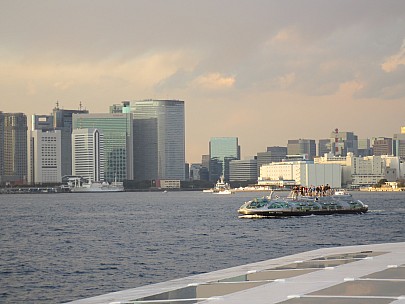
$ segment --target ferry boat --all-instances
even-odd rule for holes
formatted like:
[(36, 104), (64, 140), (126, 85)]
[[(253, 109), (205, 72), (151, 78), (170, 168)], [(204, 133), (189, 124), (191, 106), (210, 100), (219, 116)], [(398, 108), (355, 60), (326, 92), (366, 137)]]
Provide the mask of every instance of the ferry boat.
[(238, 209), (238, 213), (245, 216), (272, 217), (302, 216), (311, 215), (351, 214), (357, 214), (366, 213), (369, 207), (359, 200), (354, 200), (350, 194), (343, 190), (339, 190), (329, 195), (323, 196), (302, 196), (293, 191), (285, 199), (274, 195), (272, 191), (269, 196), (253, 199), (246, 202)]

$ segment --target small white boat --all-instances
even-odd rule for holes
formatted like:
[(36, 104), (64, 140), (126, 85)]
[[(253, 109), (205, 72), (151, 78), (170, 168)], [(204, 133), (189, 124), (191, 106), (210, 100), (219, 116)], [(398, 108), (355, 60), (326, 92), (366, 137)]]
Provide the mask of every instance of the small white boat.
[(204, 193), (223, 194), (232, 194), (235, 192), (233, 191), (232, 191), (229, 184), (224, 182), (224, 176), (221, 176), (219, 180), (217, 182), (214, 188), (210, 189), (203, 190)]
[(123, 192), (124, 190), (123, 183), (119, 182), (107, 183), (109, 182), (81, 182), (80, 178), (73, 178), (68, 181), (68, 185), (70, 189), (70, 192), (80, 193), (87, 192)]

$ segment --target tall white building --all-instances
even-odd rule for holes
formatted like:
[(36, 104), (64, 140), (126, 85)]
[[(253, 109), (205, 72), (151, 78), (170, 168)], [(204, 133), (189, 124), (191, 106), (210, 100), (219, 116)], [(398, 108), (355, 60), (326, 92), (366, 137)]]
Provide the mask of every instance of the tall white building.
[(276, 162), (266, 165), (261, 166), (260, 170), (259, 185), (273, 184), (277, 184), (277, 181), (292, 181), (293, 184), (305, 186), (317, 186), (329, 184), (332, 188), (340, 188), (342, 183), (341, 176), (341, 165), (337, 164), (315, 164), (310, 161), (293, 161), (289, 162)]
[(62, 182), (62, 174), (61, 167), (62, 169), (61, 156), (61, 130), (51, 130), (47, 131), (39, 130), (31, 130), (28, 145), (28, 182), (31, 184), (58, 183)]
[(92, 128), (85, 128), (83, 129), (75, 129), (72, 133), (72, 174), (74, 175), (81, 176), (90, 181), (104, 181), (104, 143), (103, 134), (98, 129)]

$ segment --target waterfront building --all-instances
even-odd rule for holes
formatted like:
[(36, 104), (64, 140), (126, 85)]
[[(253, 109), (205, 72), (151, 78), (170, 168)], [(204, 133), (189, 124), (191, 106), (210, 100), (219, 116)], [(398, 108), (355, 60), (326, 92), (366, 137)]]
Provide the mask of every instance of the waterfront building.
[(232, 160), (240, 160), (240, 148), (237, 137), (212, 137), (209, 142), (210, 168), (209, 166), (210, 181), (217, 181), (223, 175), (225, 181), (229, 181), (229, 162)]
[(104, 181), (104, 143), (103, 134), (98, 129), (90, 128), (85, 128), (83, 129), (75, 129), (72, 133), (72, 171), (73, 175), (80, 176), (88, 180), (98, 182)]
[(379, 156), (382, 155), (391, 155), (393, 154), (392, 145), (393, 147), (393, 142), (392, 138), (381, 137), (377, 137), (372, 139), (372, 145), (373, 155)]
[(290, 155), (303, 155), (303, 154), (307, 155), (307, 159), (309, 160), (313, 160), (316, 155), (316, 145), (315, 140), (309, 139), (299, 139), (297, 140), (288, 140), (287, 147), (287, 154)]
[(263, 186), (268, 185), (285, 185), (284, 181), (288, 181), (290, 186), (291, 184), (305, 186), (305, 187), (327, 185), (327, 184), (333, 188), (340, 188), (342, 184), (341, 177), (341, 165), (337, 164), (323, 164), (315, 163), (312, 161), (288, 161), (286, 162), (276, 162), (262, 166), (260, 170), (260, 176), (258, 180), (258, 184)]
[(21, 113), (6, 113), (0, 112), (0, 184), (10, 183), (13, 184), (22, 184), (26, 182), (27, 178), (27, 118), (25, 114)]
[(104, 144), (104, 181), (111, 182), (115, 181), (122, 182), (125, 180), (133, 180), (133, 119), (131, 113), (107, 113), (105, 114), (73, 114), (73, 129), (97, 129), (103, 134)]
[(335, 129), (335, 131), (331, 133), (330, 138), (330, 151), (332, 151), (334, 155), (339, 156), (345, 156), (350, 152), (357, 156), (358, 154), (358, 137), (352, 132), (341, 132), (337, 129)]
[(332, 153), (326, 154), (322, 157), (319, 157), (314, 160), (315, 163), (324, 164), (338, 164), (342, 166), (342, 185), (349, 186), (355, 188), (367, 185), (372, 185), (377, 183), (382, 179), (386, 179), (389, 181), (394, 181), (402, 176), (402, 169), (400, 160), (398, 157), (388, 156), (372, 156), (358, 157), (350, 152), (345, 156), (334, 156)]
[(50, 183), (61, 183), (62, 179), (61, 144), (61, 130), (41, 130), (30, 130), (29, 135), (28, 149), (29, 153), (28, 162), (28, 183), (32, 185)]
[(134, 180), (155, 180), (160, 179), (181, 180), (185, 180), (185, 122), (184, 101), (176, 100), (149, 100), (131, 101), (129, 105), (124, 107), (126, 111), (130, 110), (133, 115), (134, 121)]
[(325, 153), (329, 153), (331, 150), (330, 139), (321, 139), (318, 141), (318, 145), (317, 156), (321, 156), (325, 154)]
[[(357, 157), (354, 156), (351, 161), (352, 177), (352, 187), (356, 187), (367, 186), (377, 184), (380, 180), (385, 179), (390, 179), (391, 182), (390, 174), (392, 177), (392, 171), (385, 172), (387, 169), (384, 161), (381, 156), (377, 156)], [(352, 158), (349, 155), (348, 158)]]
[(342, 175), (341, 179), (342, 181), (342, 185), (346, 185), (351, 184), (352, 180), (352, 171), (351, 166), (352, 162), (351, 161), (353, 158), (353, 153), (349, 153), (348, 156), (336, 156), (331, 152), (327, 153), (325, 153), (324, 156), (321, 156), (314, 159), (314, 163), (317, 164), (336, 164), (341, 166), (341, 171)]
[(251, 181), (256, 183), (257, 181), (258, 176), (257, 165), (257, 159), (250, 159), (246, 160), (231, 160), (229, 163), (229, 181), (233, 182), (234, 181)]

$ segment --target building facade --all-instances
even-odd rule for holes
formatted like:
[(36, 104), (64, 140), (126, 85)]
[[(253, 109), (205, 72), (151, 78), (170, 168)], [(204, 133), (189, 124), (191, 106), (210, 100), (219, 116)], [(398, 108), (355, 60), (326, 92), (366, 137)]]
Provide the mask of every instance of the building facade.
[(25, 114), (21, 113), (6, 113), (0, 112), (0, 143), (2, 147), (0, 149), (0, 184), (10, 183), (13, 184), (22, 184), (26, 183), (27, 179), (27, 118)]
[(396, 156), (400, 157), (403, 160), (405, 160), (405, 127), (401, 127), (401, 133), (397, 134), (394, 134), (393, 139), (393, 155)]
[(28, 183), (32, 185), (51, 183), (62, 183), (62, 175), (61, 171), (62, 167), (61, 156), (61, 130), (30, 130), (29, 142), (28, 173)]
[(122, 182), (125, 180), (133, 180), (133, 174), (133, 122), (132, 113), (108, 113), (106, 114), (73, 114), (73, 129), (97, 129), (103, 134), (104, 144), (104, 181), (111, 182), (115, 181)]
[(212, 137), (209, 142), (210, 168), (209, 166), (210, 181), (215, 181), (219, 179), (223, 175), (225, 181), (229, 181), (229, 164), (231, 160), (240, 160), (240, 148), (237, 137)]
[(257, 164), (257, 160), (255, 159), (249, 159), (247, 160), (234, 160), (230, 161), (229, 166), (229, 181), (233, 182), (234, 181), (247, 181), (256, 182), (258, 177)]
[(103, 135), (99, 130), (92, 128), (85, 128), (83, 129), (74, 129), (72, 133), (72, 171), (73, 175), (82, 177), (90, 181), (100, 182), (104, 181), (104, 142)]
[(78, 110), (74, 110), (60, 109), (58, 102), (57, 105), (53, 110), (53, 116), (54, 130), (61, 130), (61, 139), (63, 148), (61, 152), (62, 168), (62, 176), (68, 175), (72, 175), (72, 150), (71, 146), (72, 142), (71, 140), (71, 136), (73, 129), (73, 114), (86, 114), (90, 113), (85, 109), (81, 109), (81, 104)]
[(341, 188), (341, 166), (337, 164), (316, 164), (311, 161), (295, 161), (291, 162), (279, 162), (261, 166), (259, 181), (259, 185), (273, 185), (280, 184), (284, 181), (292, 181), (294, 185), (299, 185), (307, 187), (314, 186), (328, 185), (334, 188)]
[(271, 146), (273, 147), (267, 147), (267, 148), (266, 152), (258, 152), (257, 155), (257, 172), (259, 172), (261, 166), (265, 164), (268, 164), (274, 162), (280, 162), (286, 157), (287, 153), (287, 147)]
[(287, 149), (287, 154), (290, 155), (307, 155), (307, 159), (309, 160), (313, 160), (316, 155), (316, 144), (315, 140), (309, 139), (299, 139), (297, 140), (288, 140)]
[[(140, 101), (130, 101), (130, 111), (133, 115), (134, 119), (134, 180), (156, 180), (160, 179), (181, 180), (185, 180), (185, 120), (184, 101), (176, 100), (140, 100)], [(125, 105), (124, 110), (129, 109)]]
[(379, 156), (382, 155), (393, 155), (393, 151), (392, 149), (393, 145), (393, 141), (392, 138), (381, 137), (377, 137), (373, 139), (372, 149), (373, 151), (373, 155)]
[(356, 156), (358, 156), (358, 137), (352, 132), (341, 132), (337, 129), (335, 129), (335, 131), (331, 133), (330, 138), (330, 151), (336, 156), (346, 156), (348, 152), (349, 153), (353, 153)]

